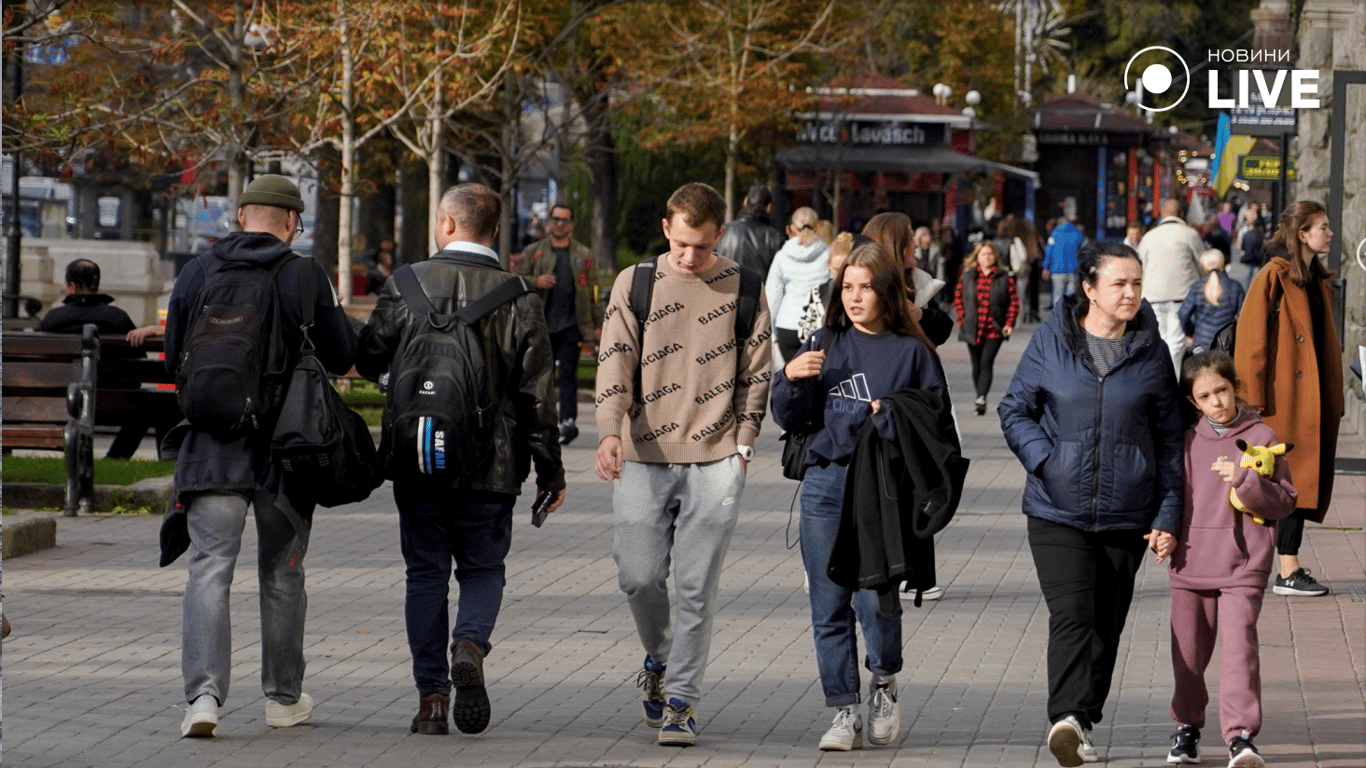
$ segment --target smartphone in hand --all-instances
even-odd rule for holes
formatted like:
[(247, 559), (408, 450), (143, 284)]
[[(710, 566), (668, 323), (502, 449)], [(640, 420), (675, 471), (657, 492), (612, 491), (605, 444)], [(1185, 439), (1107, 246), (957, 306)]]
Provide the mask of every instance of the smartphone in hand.
[(550, 491), (539, 491), (532, 508), (532, 522), (535, 527), (541, 527), (549, 513), (549, 508), (554, 497)]

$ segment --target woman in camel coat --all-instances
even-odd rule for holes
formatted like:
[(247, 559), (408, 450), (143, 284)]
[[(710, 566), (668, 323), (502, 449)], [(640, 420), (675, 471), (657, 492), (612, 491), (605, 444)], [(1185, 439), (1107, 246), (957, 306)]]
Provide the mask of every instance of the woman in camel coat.
[(1287, 207), (1267, 248), (1268, 261), (1251, 284), (1238, 320), (1234, 358), (1236, 370), (1243, 383), (1243, 398), (1285, 442), (1295, 444), (1291, 461), (1299, 497), (1295, 514), (1278, 524), (1279, 575), (1272, 590), (1277, 594), (1319, 596), (1329, 591), (1299, 566), (1298, 555), (1305, 520), (1322, 523), (1331, 500), (1339, 423), (1344, 410), (1342, 356), (1333, 313), (1336, 303), (1330, 275), (1319, 257), (1329, 249), (1332, 236), (1325, 207), (1314, 201), (1299, 201)]

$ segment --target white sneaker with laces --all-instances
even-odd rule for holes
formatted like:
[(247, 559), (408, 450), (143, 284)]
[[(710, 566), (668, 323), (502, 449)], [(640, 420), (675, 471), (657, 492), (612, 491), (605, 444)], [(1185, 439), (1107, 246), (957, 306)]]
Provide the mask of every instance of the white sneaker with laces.
[(181, 729), (182, 737), (214, 737), (218, 721), (218, 703), (213, 695), (203, 693), (189, 707), (182, 722)]
[(1083, 727), (1082, 732), (1082, 740), (1080, 748), (1080, 752), (1083, 762), (1088, 763), (1094, 763), (1099, 762), (1099, 755), (1093, 744), (1092, 737), (1092, 730)]
[(819, 744), (819, 748), (824, 751), (849, 751), (863, 748), (863, 728), (862, 719), (853, 705), (838, 708), (831, 727), (822, 737)]
[(892, 743), (899, 734), (900, 714), (895, 677), (876, 679), (869, 704), (868, 727), (868, 741), (875, 745), (886, 745)]
[(1047, 741), (1047, 747), (1062, 768), (1077, 768), (1085, 762), (1082, 752), (1083, 738), (1083, 729), (1074, 716), (1068, 715), (1053, 724), (1048, 734)]
[[(936, 601), (944, 597), (945, 591), (940, 584), (922, 592), (922, 601)], [(903, 581), (900, 593), (900, 599), (908, 602), (913, 602), (915, 598), (915, 589), (906, 589), (906, 585)]]
[(266, 721), (268, 726), (275, 728), (290, 727), (304, 722), (311, 718), (314, 707), (314, 701), (308, 693), (302, 693), (298, 701), (293, 704), (286, 705), (272, 700), (267, 700), (266, 707)]

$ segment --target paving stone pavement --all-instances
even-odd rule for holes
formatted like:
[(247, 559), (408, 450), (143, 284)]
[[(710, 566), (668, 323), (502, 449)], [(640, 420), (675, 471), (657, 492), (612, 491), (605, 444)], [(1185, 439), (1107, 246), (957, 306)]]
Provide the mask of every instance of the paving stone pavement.
[[(944, 599), (904, 613), (906, 668), (900, 676), (903, 729), (894, 744), (853, 753), (820, 753), (815, 744), (829, 723), (814, 664), (808, 607), (790, 513), (796, 484), (781, 478), (776, 427), (767, 423), (743, 499), (744, 511), (724, 571), (697, 747), (661, 748), (641, 722), (635, 677), (643, 656), (616, 581), (611, 546), (610, 488), (592, 473), (592, 406), (583, 406), (584, 434), (565, 452), (570, 484), (567, 505), (538, 530), (529, 526), (529, 495), (516, 519), (506, 598), (486, 668), (493, 705), (493, 723), (484, 735), (433, 737), (408, 733), (416, 705), (403, 622), (403, 569), (389, 486), (364, 503), (317, 513), (308, 565), (307, 689), (318, 702), (314, 718), (303, 726), (273, 731), (263, 723), (253, 527), (248, 526), (233, 592), (235, 682), (215, 740), (179, 739), (183, 707), (179, 657), (184, 561), (157, 569), (159, 517), (92, 516), (59, 520), (58, 547), (4, 563), (5, 608), (16, 630), (4, 644), (4, 765), (37, 767), (479, 766), (1053, 766), (1044, 748), (1047, 614), (1036, 581), (1019, 508), (1024, 472), (1005, 446), (995, 416), (974, 417), (965, 348), (955, 340), (942, 349), (971, 466), (963, 507), (938, 542)], [(1335, 591), (1320, 599), (1267, 597), (1261, 621), (1265, 724), (1257, 743), (1273, 766), (1361, 766), (1366, 763), (1366, 545), (1363, 477), (1339, 477), (1338, 503), (1323, 527), (1310, 526), (1301, 559)], [(1103, 760), (1124, 767), (1163, 765), (1170, 732), (1169, 592), (1163, 568), (1150, 562), (1141, 570), (1107, 715), (1094, 734)], [(1031, 326), (1001, 350), (994, 393), (1003, 393)], [(1215, 703), (1210, 704), (1205, 764), (1223, 764)], [(1344, 435), (1344, 452), (1362, 450), (1360, 435)], [(1217, 695), (1218, 653), (1208, 676)]]

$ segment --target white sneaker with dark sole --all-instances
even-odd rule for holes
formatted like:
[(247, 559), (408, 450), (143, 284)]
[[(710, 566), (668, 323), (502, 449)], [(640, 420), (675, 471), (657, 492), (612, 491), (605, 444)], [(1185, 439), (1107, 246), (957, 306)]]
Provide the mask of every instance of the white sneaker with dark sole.
[(181, 729), (182, 737), (214, 737), (218, 722), (218, 704), (214, 696), (207, 694), (202, 694), (190, 705), (182, 722)]

